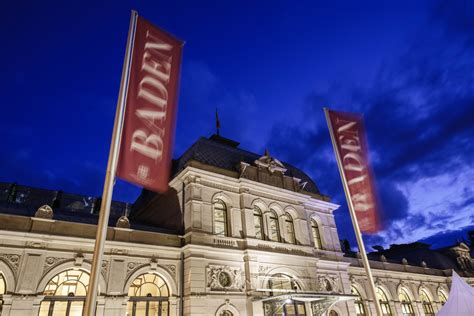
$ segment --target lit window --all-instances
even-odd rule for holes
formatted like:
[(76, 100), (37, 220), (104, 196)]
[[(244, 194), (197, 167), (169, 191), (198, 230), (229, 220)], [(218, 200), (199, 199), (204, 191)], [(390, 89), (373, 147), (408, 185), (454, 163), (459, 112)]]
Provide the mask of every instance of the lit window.
[(445, 295), (445, 293), (441, 290), (439, 290), (438, 293), (438, 299), (442, 306), (443, 305), (446, 303), (447, 299), (447, 295)]
[(2, 311), (3, 299), (3, 294), (7, 293), (6, 292), (6, 284), (3, 276), (1, 272), (0, 273), (0, 315)]
[(296, 242), (293, 219), (290, 214), (286, 213), (285, 216), (285, 226), (287, 242), (293, 244), (297, 243)]
[(430, 298), (429, 297), (425, 290), (421, 290), (420, 295), (420, 299), (422, 303), (423, 309), (424, 312), (426, 316), (433, 316), (435, 315)]
[(279, 273), (271, 276), (269, 280), (269, 288), (273, 290), (277, 290), (277, 292), (295, 291), (300, 289), (299, 284), (291, 277), (285, 274)]
[(405, 289), (400, 289), (399, 295), (399, 299), (401, 304), (402, 310), (402, 315), (405, 316), (414, 316), (414, 311), (412, 306), (411, 301)]
[(214, 220), (214, 234), (223, 236), (227, 236), (227, 212), (226, 206), (224, 202), (220, 200), (218, 200), (213, 204)]
[(133, 281), (128, 291), (129, 301), (127, 305), (127, 316), (138, 315), (150, 315), (169, 316), (169, 298), (170, 294), (169, 289), (165, 281), (161, 277), (156, 274), (151, 273), (147, 273), (139, 276)]
[(314, 220), (312, 220), (312, 225), (311, 225), (314, 244), (315, 248), (318, 249), (322, 249), (322, 241), (319, 229), (319, 227), (316, 221)]
[(279, 223), (277, 215), (274, 211), (270, 211), (268, 219), (269, 220), (268, 231), (268, 235), (269, 240), (279, 242), (280, 240), (280, 236)]
[(45, 296), (44, 300), (41, 302), (39, 316), (65, 315), (82, 315), (82, 312), (89, 283), (89, 275), (87, 272), (80, 270), (68, 270), (58, 274), (51, 279), (46, 286), (43, 292)]
[[(289, 315), (300, 316), (306, 315), (305, 305), (304, 302), (294, 300), (290, 299), (282, 300), (270, 301), (264, 302), (265, 315), (269, 315), (282, 316)], [(279, 273), (271, 276), (268, 282), (268, 287), (274, 291), (269, 294), (277, 296), (283, 293), (291, 292), (295, 292), (301, 289), (301, 288), (294, 278), (285, 274)]]
[(377, 298), (379, 301), (380, 306), (382, 310), (382, 314), (385, 316), (390, 316), (392, 315), (388, 300), (388, 299), (384, 291), (379, 287), (377, 287), (376, 292)]
[(355, 308), (356, 312), (356, 315), (366, 315), (365, 309), (362, 297), (359, 291), (353, 286), (351, 286), (351, 294), (357, 296), (354, 301)]
[(254, 207), (253, 218), (254, 221), (255, 237), (259, 239), (263, 239), (264, 238), (263, 229), (262, 231), (263, 225), (262, 213), (259, 207)]

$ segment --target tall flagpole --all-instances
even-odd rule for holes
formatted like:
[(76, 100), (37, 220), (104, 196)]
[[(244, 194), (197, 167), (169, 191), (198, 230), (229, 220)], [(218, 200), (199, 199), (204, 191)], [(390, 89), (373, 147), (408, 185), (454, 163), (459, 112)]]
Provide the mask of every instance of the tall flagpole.
[(332, 143), (336, 156), (338, 167), (343, 185), (346, 198), (348, 205), (349, 211), (354, 229), (358, 245), (365, 271), (367, 275), (369, 281), (369, 285), (376, 309), (377, 316), (383, 316), (382, 310), (378, 300), (377, 301), (376, 289), (373, 278), (371, 270), (365, 249), (362, 236), (356, 216), (353, 203), (350, 194), (349, 188), (347, 182), (346, 177), (343, 171), (343, 168), (338, 149), (333, 132), (331, 121), (329, 117), (328, 109), (324, 108), (326, 119), (330, 133)]
[(106, 173), (102, 198), (93, 256), (90, 280), (85, 303), (83, 315), (88, 316), (92, 316), (96, 314), (96, 306), (100, 272), (110, 213), (110, 209), (117, 166), (119, 153), (120, 142), (123, 124), (123, 117), (125, 109), (126, 99), (126, 93), (128, 85), (129, 75), (130, 70), (132, 49), (136, 26), (137, 16), (137, 12), (132, 10), (127, 42), (124, 64), (123, 65), (122, 74), (112, 136)]

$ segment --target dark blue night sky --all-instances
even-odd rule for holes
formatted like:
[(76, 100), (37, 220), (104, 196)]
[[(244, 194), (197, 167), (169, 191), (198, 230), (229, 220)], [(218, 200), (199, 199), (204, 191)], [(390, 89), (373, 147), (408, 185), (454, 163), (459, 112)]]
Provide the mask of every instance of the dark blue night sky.
[[(2, 145), (0, 152), (0, 182), (11, 182), (95, 196), (101, 195), (131, 8), (155, 24), (185, 40), (175, 151), (176, 158), (200, 136), (208, 136), (215, 131), (214, 112), (219, 107), (222, 135), (241, 142), (241, 147), (263, 153), (266, 147), (274, 157), (302, 168), (313, 177), (322, 192), (333, 197), (334, 202), (342, 205), (336, 214), (340, 237), (355, 242), (322, 108), (326, 106), (340, 110), (363, 112), (365, 116), (373, 164), (388, 226), (379, 235), (366, 237), (366, 245), (401, 243), (425, 240), (437, 246), (452, 244), (474, 226), (474, 5), (472, 1), (306, 1), (209, 1), (89, 2), (8, 1), (2, 7), (0, 59), (2, 63), (0, 78), (1, 103), (0, 130)], [(113, 199), (134, 201), (140, 188), (118, 181)]]

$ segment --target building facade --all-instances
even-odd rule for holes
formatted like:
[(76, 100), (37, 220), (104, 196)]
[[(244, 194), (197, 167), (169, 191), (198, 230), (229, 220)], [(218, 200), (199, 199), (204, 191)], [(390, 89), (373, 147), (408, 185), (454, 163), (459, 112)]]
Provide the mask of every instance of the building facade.
[[(319, 191), (315, 183), (302, 171), (273, 157), (267, 152), (262, 156), (240, 149), (236, 142), (214, 135), (208, 139), (202, 137), (174, 163), (174, 175), (170, 182), (170, 191), (162, 195), (144, 191), (133, 205), (114, 201), (101, 270), (97, 315), (214, 315), (218, 316), (271, 315), (375, 315), (374, 298), (370, 295), (363, 267), (357, 256), (341, 246), (333, 213), (338, 207)], [(0, 204), (0, 315), (81, 315), (88, 284), (100, 199), (3, 183)], [(451, 269), (456, 269), (472, 283), (473, 261), (469, 244), (462, 244), (436, 252), (420, 244), (371, 253), (371, 263), (377, 288), (377, 296), (385, 315), (434, 315), (448, 298)], [(398, 260), (397, 255), (410, 254)]]

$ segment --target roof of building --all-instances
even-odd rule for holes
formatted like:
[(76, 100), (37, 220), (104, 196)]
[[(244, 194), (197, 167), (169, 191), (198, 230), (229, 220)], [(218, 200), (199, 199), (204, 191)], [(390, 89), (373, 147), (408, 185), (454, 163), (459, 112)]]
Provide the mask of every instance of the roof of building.
[[(452, 245), (452, 246), (436, 249), (432, 249), (430, 244), (419, 242), (404, 244), (392, 244), (387, 250), (380, 246), (374, 246), (378, 251), (368, 253), (368, 258), (372, 261), (384, 262), (392, 264), (401, 264), (409, 266), (443, 270), (448, 271), (455, 270), (464, 276), (474, 276), (474, 266), (468, 265), (461, 265), (458, 260), (459, 256), (455, 250), (461, 246), (467, 251), (474, 249), (474, 245), (471, 241), (470, 246), (464, 243)], [(357, 253), (344, 249), (347, 257), (356, 257)]]
[[(197, 161), (204, 164), (230, 171), (239, 172), (240, 161), (251, 165), (263, 155), (261, 154), (253, 153), (238, 147), (239, 143), (235, 141), (228, 139), (218, 135), (213, 135), (208, 138), (201, 137), (187, 150), (183, 154), (180, 158), (174, 161), (174, 175), (184, 169), (190, 161)], [(285, 174), (287, 176), (301, 179), (301, 183), (307, 182), (302, 191), (318, 194), (321, 194), (316, 184), (305, 172), (286, 162), (282, 162), (286, 169)]]

